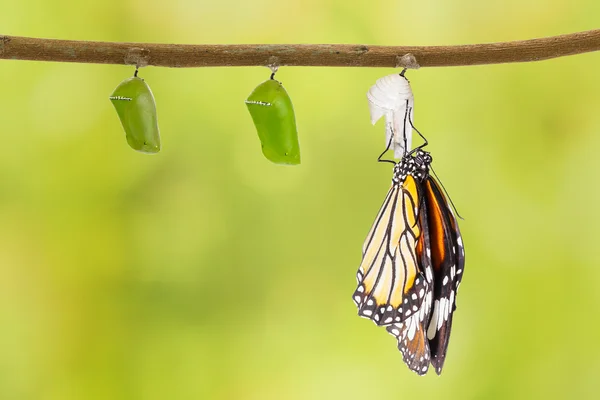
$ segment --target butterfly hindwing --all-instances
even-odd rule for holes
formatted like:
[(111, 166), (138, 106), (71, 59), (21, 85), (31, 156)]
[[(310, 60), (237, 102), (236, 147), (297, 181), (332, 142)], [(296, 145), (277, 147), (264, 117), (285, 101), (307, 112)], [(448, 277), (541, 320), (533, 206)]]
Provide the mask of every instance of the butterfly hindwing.
[(429, 251), (429, 235), (427, 221), (427, 215), (426, 204), (423, 200), (420, 211), (419, 220), (422, 227), (422, 232), (417, 245), (417, 250), (419, 265), (421, 269), (429, 279), (426, 282), (424, 300), (421, 305), (418, 313), (414, 314), (402, 323), (396, 323), (391, 325), (386, 328), (389, 333), (396, 337), (398, 344), (398, 348), (402, 355), (404, 361), (410, 369), (420, 375), (427, 374), (431, 356), (429, 343), (426, 335), (427, 327), (430, 317), (433, 289), (431, 255)]
[(430, 361), (430, 350), (428, 341), (426, 335), (426, 325), (423, 320), (426, 316), (422, 313), (429, 308), (425, 303), (430, 302), (430, 296), (422, 305), (421, 312), (414, 314), (402, 323), (396, 324), (392, 324), (386, 327), (386, 330), (396, 338), (398, 342), (398, 348), (402, 355), (403, 360), (408, 367), (419, 375), (423, 375), (427, 373)]

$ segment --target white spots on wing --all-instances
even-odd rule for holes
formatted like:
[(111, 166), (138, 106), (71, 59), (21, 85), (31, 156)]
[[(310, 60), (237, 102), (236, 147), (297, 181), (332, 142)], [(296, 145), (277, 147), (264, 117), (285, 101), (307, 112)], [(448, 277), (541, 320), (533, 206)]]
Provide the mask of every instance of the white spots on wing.
[(381, 307), (380, 309), (380, 313), (384, 313), (385, 311), (385, 307)]
[(448, 282), (449, 279), (447, 275), (445, 276), (444, 277), (442, 284), (445, 286)]
[(360, 304), (361, 300), (361, 297), (359, 295), (355, 295), (357, 296), (354, 296), (354, 299), (357, 304)]
[(394, 336), (398, 336), (400, 335), (400, 331), (396, 328), (395, 328), (391, 330), (391, 332)]
[[(439, 329), (444, 321), (447, 321), (450, 313), (449, 302), (449, 298), (442, 298), (440, 301), (441, 305), (440, 306), (442, 312), (440, 316), (439, 315), (440, 322), (438, 328)], [(443, 317), (443, 322), (442, 320)]]
[(417, 300), (417, 294), (415, 293), (413, 293), (411, 297), (413, 300)]
[(392, 305), (388, 305), (387, 310), (388, 311), (392, 311), (393, 309)]
[(424, 288), (421, 288), (419, 292), (419, 297), (422, 298), (424, 294)]
[(418, 309), (417, 305), (413, 305), (412, 309), (413, 311), (417, 311)]
[(457, 244), (462, 248), (463, 246), (464, 248), (461, 236), (458, 236), (456, 240)]
[(462, 269), (458, 269), (456, 272), (457, 276), (458, 275), (462, 274)]
[(452, 265), (450, 271), (451, 279), (454, 279), (455, 275), (455, 265)]
[(375, 314), (374, 319), (375, 321), (379, 321), (380, 317), (379, 314)]
[(441, 327), (443, 323), (445, 318), (444, 317), (446, 312), (446, 308), (445, 310), (447, 299), (442, 297), (439, 301), (440, 307), (437, 320), (437, 329), (439, 330)]
[(393, 319), (392, 317), (388, 317), (384, 322), (386, 324), (387, 324), (391, 323)]
[(438, 314), (438, 320), (437, 329), (439, 330), (442, 326), (444, 324), (444, 320), (449, 318), (448, 317), (446, 313), (446, 308), (448, 304), (448, 299), (444, 297), (443, 296), (440, 300), (440, 310)]
[(402, 339), (404, 344), (406, 347), (407, 343), (408, 327), (405, 325), (402, 330), (401, 335), (401, 341)]
[(430, 323), (428, 327), (427, 334), (428, 339), (431, 340), (435, 337), (437, 329), (437, 318), (439, 311), (439, 300), (436, 300), (434, 304), (433, 312), (431, 318)]
[(363, 291), (364, 293), (364, 285), (363, 287), (362, 285), (358, 287), (357, 290), (357, 291), (362, 293)]
[(416, 331), (417, 327), (417, 323), (415, 318), (411, 318), (409, 323), (410, 323), (408, 330), (408, 339), (412, 341), (414, 338)]
[(432, 297), (432, 293), (431, 291), (427, 293), (426, 300), (427, 307), (428, 309), (431, 305)]
[(370, 310), (364, 310), (362, 311), (363, 315), (370, 316), (372, 315), (372, 311)]
[(404, 298), (404, 303), (407, 304), (408, 302), (408, 298)]
[(426, 268), (426, 278), (428, 282), (432, 282), (433, 281), (432, 270), (431, 268)]
[(422, 304), (419, 314), (419, 320), (422, 321), (424, 320), (425, 312), (425, 311), (429, 309), (430, 306), (426, 304), (424, 304), (423, 306)]
[(372, 298), (371, 298), (367, 301), (367, 305), (370, 306), (374, 304), (374, 302)]
[(422, 372), (426, 372), (428, 368), (427, 364), (426, 366), (423, 366), (422, 368)]

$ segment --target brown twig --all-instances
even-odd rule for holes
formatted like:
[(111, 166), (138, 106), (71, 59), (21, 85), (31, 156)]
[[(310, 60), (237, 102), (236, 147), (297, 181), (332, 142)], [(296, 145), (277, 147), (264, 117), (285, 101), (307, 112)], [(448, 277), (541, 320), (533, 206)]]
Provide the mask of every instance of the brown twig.
[[(457, 66), (536, 61), (600, 50), (600, 29), (546, 38), (509, 42), (451, 46), (382, 46), (319, 44), (245, 45), (198, 45), (97, 42), (45, 39), (9, 36), (0, 36), (0, 59), (135, 65), (140, 67), (148, 65), (167, 67), (265, 66), (271, 65), (274, 58), (280, 66), (390, 67), (420, 67)], [(411, 60), (411, 65), (404, 65), (404, 60)]]

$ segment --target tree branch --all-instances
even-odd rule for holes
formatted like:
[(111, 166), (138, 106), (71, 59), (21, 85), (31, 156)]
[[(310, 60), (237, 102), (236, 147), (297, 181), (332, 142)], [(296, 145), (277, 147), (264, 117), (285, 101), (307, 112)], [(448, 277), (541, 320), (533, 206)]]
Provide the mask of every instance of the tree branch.
[(0, 59), (135, 65), (142, 67), (147, 65), (167, 67), (265, 66), (271, 65), (288, 66), (382, 67), (424, 67), (457, 66), (536, 61), (600, 50), (600, 29), (546, 38), (509, 42), (451, 46), (379, 46), (330, 44), (264, 45), (255, 44), (239, 45), (196, 45), (99, 42), (44, 39), (0, 35)]

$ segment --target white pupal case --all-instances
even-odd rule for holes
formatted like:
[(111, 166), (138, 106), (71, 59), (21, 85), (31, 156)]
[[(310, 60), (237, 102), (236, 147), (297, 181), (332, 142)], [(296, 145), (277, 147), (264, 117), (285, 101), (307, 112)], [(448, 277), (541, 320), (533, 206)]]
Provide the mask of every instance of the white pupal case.
[(367, 93), (371, 119), (373, 125), (383, 116), (385, 116), (386, 124), (386, 146), (390, 143), (390, 139), (393, 137), (389, 148), (394, 151), (394, 157), (398, 159), (402, 158), (404, 151), (405, 137), (407, 150), (410, 151), (412, 143), (412, 129), (411, 122), (413, 118), (414, 99), (409, 82), (405, 77), (399, 74), (394, 74), (383, 77), (377, 80)]

